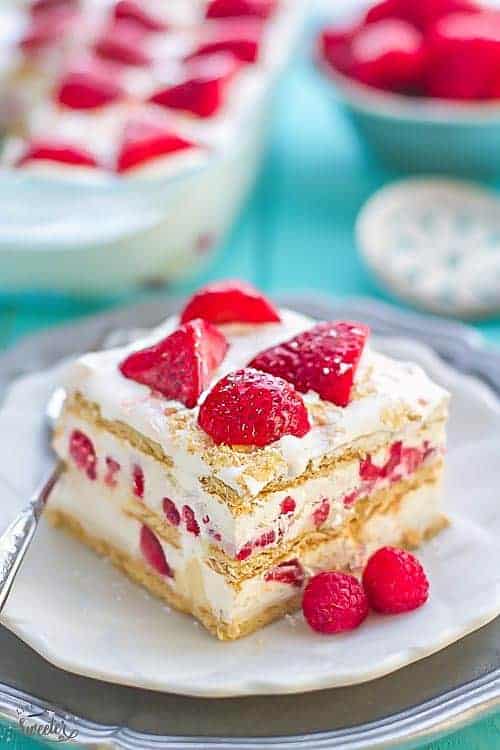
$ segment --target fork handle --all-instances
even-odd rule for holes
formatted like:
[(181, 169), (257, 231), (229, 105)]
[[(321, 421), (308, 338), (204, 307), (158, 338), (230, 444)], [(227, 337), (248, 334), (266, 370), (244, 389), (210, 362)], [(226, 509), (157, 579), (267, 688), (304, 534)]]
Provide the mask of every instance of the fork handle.
[(25, 509), (12, 522), (0, 538), (0, 615), (6, 603), (18, 572), (38, 527), (39, 521), (48, 498), (61, 473), (61, 467), (57, 466), (40, 490), (36, 492)]

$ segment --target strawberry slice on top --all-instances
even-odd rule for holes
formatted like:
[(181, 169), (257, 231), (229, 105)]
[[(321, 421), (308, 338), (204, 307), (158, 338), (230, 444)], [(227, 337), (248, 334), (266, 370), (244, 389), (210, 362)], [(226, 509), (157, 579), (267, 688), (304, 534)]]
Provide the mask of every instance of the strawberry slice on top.
[(117, 171), (121, 173), (157, 158), (196, 147), (194, 143), (182, 137), (166, 125), (158, 123), (151, 118), (134, 116), (125, 125), (117, 160)]
[(213, 22), (213, 27), (208, 30), (206, 37), (201, 40), (198, 46), (189, 57), (191, 59), (220, 52), (227, 52), (232, 54), (235, 58), (244, 63), (255, 63), (259, 56), (264, 24), (261, 19), (249, 18), (231, 18)]
[(147, 386), (169, 399), (179, 401), (189, 408), (196, 406), (199, 397), (209, 384), (214, 372), (223, 360), (228, 348), (228, 342), (222, 333), (208, 322), (198, 319), (179, 327), (175, 331), (153, 346), (131, 353), (118, 367), (125, 377)]
[(210, 0), (207, 6), (205, 14), (207, 18), (252, 17), (265, 19), (269, 18), (277, 9), (277, 0)]
[(108, 105), (124, 96), (124, 91), (111, 72), (94, 61), (89, 60), (72, 66), (61, 79), (55, 94), (56, 101), (60, 104), (71, 109), (80, 110), (96, 109)]
[(227, 86), (240, 67), (240, 63), (231, 55), (227, 53), (218, 53), (199, 59), (193, 60), (186, 64), (185, 74), (179, 82), (156, 91), (150, 98), (151, 102), (167, 108), (184, 111), (202, 118), (211, 117), (219, 111), (225, 102)]
[(263, 447), (278, 440), (285, 435), (303, 437), (310, 429), (308, 414), (302, 398), (290, 384), (280, 378), (248, 368), (230, 373), (220, 380), (212, 389), (200, 407), (198, 424), (213, 440), (216, 444), (245, 445)]
[(188, 302), (181, 314), (181, 322), (186, 322), (194, 318), (201, 318), (215, 324), (236, 323), (272, 323), (281, 321), (280, 315), (274, 305), (263, 295), (251, 285), (245, 282), (236, 280), (225, 280), (209, 284), (197, 291)]
[(21, 156), (16, 163), (16, 167), (21, 167), (33, 161), (48, 161), (62, 163), (68, 165), (95, 168), (99, 166), (98, 162), (90, 152), (83, 148), (55, 138), (39, 138), (33, 140), (29, 143)]
[(125, 20), (112, 22), (97, 41), (95, 47), (95, 52), (103, 59), (129, 66), (146, 67), (151, 64), (151, 58), (146, 48), (145, 39), (145, 31), (134, 22)]
[(322, 322), (284, 343), (270, 348), (260, 353), (249, 363), (250, 367), (278, 376), (293, 384), (299, 392), (315, 391), (323, 399), (345, 408), (349, 402), (354, 378), (369, 332), (368, 326), (356, 322), (341, 321), (337, 322)]
[(158, 32), (167, 30), (167, 25), (160, 17), (155, 15), (142, 7), (141, 3), (134, 0), (118, 0), (115, 5), (114, 10), (114, 18), (118, 20), (125, 20), (133, 22), (147, 31)]

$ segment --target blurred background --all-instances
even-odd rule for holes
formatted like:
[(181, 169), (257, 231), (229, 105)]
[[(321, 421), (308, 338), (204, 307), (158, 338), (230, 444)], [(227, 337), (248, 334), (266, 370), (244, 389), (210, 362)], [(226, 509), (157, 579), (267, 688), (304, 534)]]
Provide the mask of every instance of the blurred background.
[[(176, 0), (146, 3), (82, 0), (83, 17), (77, 0), (2, 1), (0, 5), (0, 119), (3, 134), (0, 158), (0, 349), (36, 330), (122, 305), (188, 293), (210, 280), (226, 277), (245, 278), (269, 293), (302, 291), (333, 296), (365, 296), (469, 321), (492, 342), (500, 341), (500, 213), (496, 188), (500, 170), (500, 13), (467, 0), (280, 0), (214, 0), (210, 3)], [(499, 732), (491, 720), (438, 747), (493, 747)]]

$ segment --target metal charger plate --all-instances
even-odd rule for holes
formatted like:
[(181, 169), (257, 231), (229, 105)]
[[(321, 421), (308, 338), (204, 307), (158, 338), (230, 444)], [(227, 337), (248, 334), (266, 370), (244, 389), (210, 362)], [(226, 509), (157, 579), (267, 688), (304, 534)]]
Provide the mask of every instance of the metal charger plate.
[[(45, 712), (39, 720), (50, 722), (51, 715), (64, 720), (67, 731), (78, 732), (73, 742), (79, 745), (124, 748), (191, 748), (197, 750), (210, 747), (220, 750), (254, 750), (265, 748), (293, 748), (353, 750), (399, 747), (413, 747), (500, 707), (500, 617), (486, 626), (444, 650), (381, 679), (356, 686), (296, 695), (222, 699), (197, 699), (112, 685), (67, 673), (52, 666), (6, 630), (0, 627), (0, 715), (16, 721), (20, 714)], [(481, 336), (466, 326), (412, 313), (404, 313), (381, 303), (360, 299), (334, 301), (316, 296), (287, 298), (283, 303), (319, 318), (348, 317), (366, 320), (377, 334), (413, 337), (428, 345), (455, 367), (483, 379), (500, 395), (500, 351), (485, 349)], [(113, 312), (29, 337), (0, 356), (0, 394), (15, 376), (52, 366), (61, 358), (101, 346), (106, 336), (117, 330), (151, 326), (179, 307), (171, 298)]]

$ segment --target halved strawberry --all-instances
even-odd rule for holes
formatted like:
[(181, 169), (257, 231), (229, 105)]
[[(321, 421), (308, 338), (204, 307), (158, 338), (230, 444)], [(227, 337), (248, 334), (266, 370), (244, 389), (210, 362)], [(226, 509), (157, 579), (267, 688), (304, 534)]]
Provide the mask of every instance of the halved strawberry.
[(200, 407), (198, 424), (213, 440), (215, 444), (265, 446), (276, 441), (285, 435), (303, 437), (310, 429), (307, 410), (301, 397), (289, 383), (266, 373), (247, 368), (229, 374), (220, 380), (212, 389)]
[(117, 159), (117, 172), (124, 172), (139, 165), (159, 157), (195, 147), (194, 143), (180, 136), (168, 126), (158, 124), (149, 118), (135, 116), (125, 124), (122, 140)]
[(69, 108), (79, 110), (95, 109), (109, 104), (121, 98), (124, 92), (118, 82), (106, 71), (95, 65), (86, 64), (80, 66), (76, 66), (68, 71), (60, 81), (55, 96), (58, 103)]
[(226, 53), (219, 53), (197, 60), (193, 60), (186, 65), (184, 79), (177, 84), (160, 89), (151, 96), (150, 101), (164, 107), (177, 110), (182, 110), (203, 118), (212, 116), (224, 105), (226, 90), (229, 82), (240, 67), (239, 63), (230, 55)]
[(148, 386), (168, 398), (179, 401), (189, 408), (193, 408), (204, 389), (208, 386), (215, 371), (224, 358), (228, 348), (227, 340), (220, 331), (205, 321), (198, 319), (181, 326), (157, 344), (129, 355), (119, 366), (120, 370), (125, 377)]
[(218, 22), (213, 30), (209, 31), (207, 38), (202, 41), (190, 56), (190, 59), (219, 52), (229, 52), (237, 59), (246, 63), (255, 63), (259, 55), (263, 29), (263, 23), (254, 19), (244, 19), (230, 19)]
[(82, 148), (54, 138), (39, 138), (31, 141), (24, 152), (15, 164), (19, 167), (36, 160), (43, 160), (63, 163), (69, 165), (82, 166), (94, 168), (99, 166), (98, 162), (90, 152)]
[(139, 2), (132, 0), (118, 0), (114, 9), (114, 19), (131, 21), (148, 31), (158, 32), (167, 30), (167, 25), (160, 17), (153, 14), (144, 9)]
[(241, 17), (247, 16), (265, 19), (269, 18), (276, 10), (278, 5), (277, 0), (210, 0), (206, 9), (206, 18), (218, 18)]
[(293, 384), (299, 392), (315, 391), (325, 400), (344, 407), (349, 403), (351, 390), (354, 378), (369, 332), (368, 326), (356, 322), (340, 321), (320, 323), (282, 344), (269, 348), (258, 355), (249, 363), (250, 367), (278, 376)]
[(151, 65), (151, 58), (146, 48), (144, 32), (136, 23), (121, 20), (109, 25), (107, 29), (97, 41), (95, 47), (95, 53), (104, 59), (130, 66), (145, 67)]
[(181, 322), (186, 322), (194, 318), (201, 318), (215, 324), (235, 323), (265, 323), (280, 322), (281, 318), (275, 306), (263, 295), (251, 285), (245, 282), (236, 280), (225, 280), (209, 284), (197, 291), (188, 302), (181, 314)]
[(350, 46), (351, 62), (350, 75), (369, 86), (394, 91), (408, 91), (422, 83), (425, 60), (425, 52), (423, 36), (415, 27), (405, 21), (396, 19), (389, 19), (365, 25), (354, 34)]

